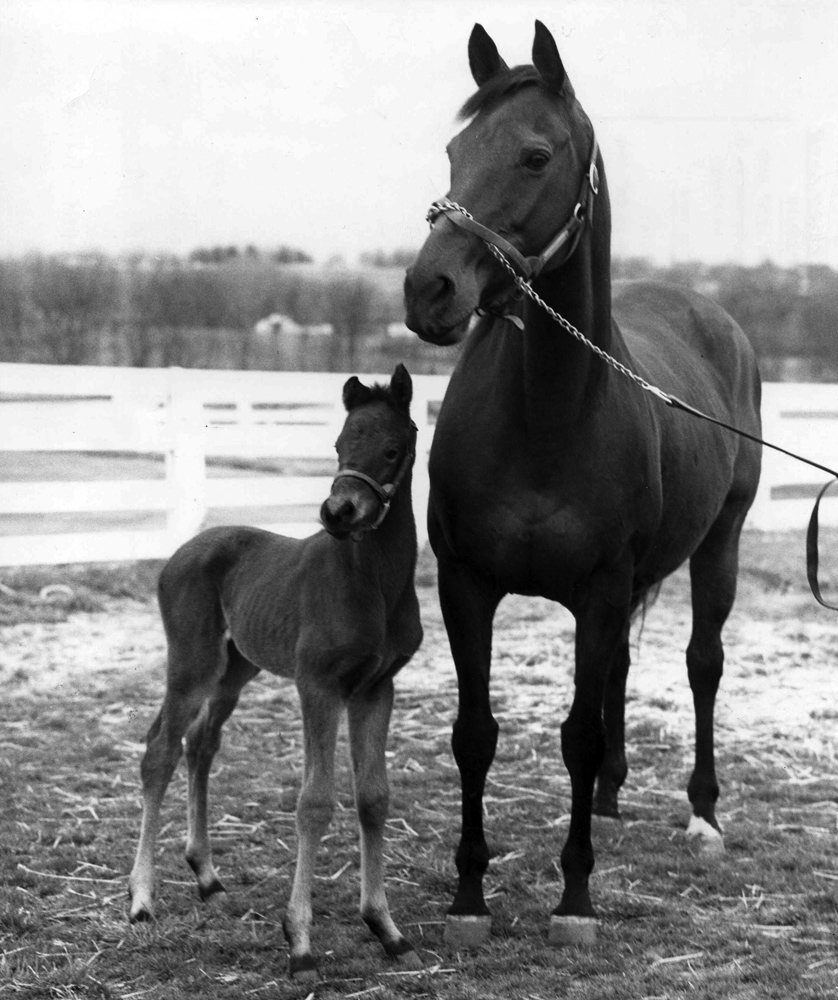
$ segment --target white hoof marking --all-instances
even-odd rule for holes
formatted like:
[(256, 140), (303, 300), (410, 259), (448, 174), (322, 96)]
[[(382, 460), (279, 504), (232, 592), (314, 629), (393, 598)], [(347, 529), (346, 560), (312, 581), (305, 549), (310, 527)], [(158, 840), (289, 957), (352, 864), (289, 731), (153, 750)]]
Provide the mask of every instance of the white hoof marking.
[(722, 834), (702, 818), (692, 815), (686, 831), (687, 839), (698, 846), (699, 854), (707, 858), (720, 856), (725, 853), (724, 841)]
[(699, 837), (705, 841), (722, 840), (722, 834), (702, 818), (692, 814), (685, 835), (689, 838)]

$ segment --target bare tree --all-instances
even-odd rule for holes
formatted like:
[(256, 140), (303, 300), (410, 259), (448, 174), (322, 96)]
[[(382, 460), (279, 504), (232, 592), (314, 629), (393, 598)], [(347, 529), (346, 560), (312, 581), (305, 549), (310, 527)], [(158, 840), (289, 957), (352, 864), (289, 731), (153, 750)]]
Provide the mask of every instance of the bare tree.
[(374, 321), (378, 303), (377, 288), (363, 276), (350, 274), (344, 275), (338, 274), (329, 281), (325, 289), (327, 318), (333, 329), (333, 368), (339, 368), (343, 362), (348, 370), (355, 371), (364, 338), (369, 334)]
[(21, 266), (17, 261), (0, 261), (0, 361), (25, 361), (25, 334), (24, 329), (26, 296)]
[(34, 258), (29, 267), (29, 288), (32, 304), (42, 324), (44, 346), (49, 360), (61, 364), (83, 364), (98, 360), (100, 334), (105, 323), (112, 317), (117, 301), (117, 280), (114, 266), (102, 259), (93, 259), (78, 263), (69, 263), (53, 258)]

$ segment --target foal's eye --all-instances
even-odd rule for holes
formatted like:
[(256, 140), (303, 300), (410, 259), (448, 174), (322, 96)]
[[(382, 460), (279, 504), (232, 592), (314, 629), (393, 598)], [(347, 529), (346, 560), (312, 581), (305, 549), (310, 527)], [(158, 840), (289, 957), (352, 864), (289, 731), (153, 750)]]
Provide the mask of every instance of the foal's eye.
[(385, 456), (386, 460), (391, 462), (395, 460), (398, 456), (398, 449), (394, 447), (386, 449)]
[(547, 152), (539, 150), (531, 153), (527, 155), (524, 161), (525, 167), (535, 172), (539, 172), (543, 170), (550, 161), (550, 156)]

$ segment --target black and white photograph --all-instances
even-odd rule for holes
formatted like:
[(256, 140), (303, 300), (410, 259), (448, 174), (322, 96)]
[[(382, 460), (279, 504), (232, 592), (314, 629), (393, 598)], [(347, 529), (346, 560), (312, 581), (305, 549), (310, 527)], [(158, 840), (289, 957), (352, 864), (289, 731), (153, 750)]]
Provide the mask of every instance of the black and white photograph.
[(512, 4), (491, 0), (6, 0), (0, 7), (0, 797), (0, 1000), (338, 1000), (632, 1000), (820, 998), (838, 993), (838, 10), (828, 0), (602, 0)]

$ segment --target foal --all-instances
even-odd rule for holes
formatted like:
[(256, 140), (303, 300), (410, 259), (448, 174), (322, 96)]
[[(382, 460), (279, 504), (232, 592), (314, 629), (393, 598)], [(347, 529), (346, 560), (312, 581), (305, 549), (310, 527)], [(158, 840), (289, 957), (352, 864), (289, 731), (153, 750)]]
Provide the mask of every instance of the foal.
[(129, 884), (131, 922), (153, 918), (154, 856), (161, 801), (181, 754), (183, 741), (188, 768), (188, 825), (186, 858), (196, 875), (202, 900), (223, 889), (213, 863), (207, 828), (207, 785), (211, 762), (220, 744), (221, 728), (234, 709), (243, 686), (263, 669), (295, 681), (300, 697), (304, 737), (304, 773), (297, 809), (298, 851), (293, 887), (283, 927), (290, 949), (290, 975), (307, 979), (318, 977), (310, 946), (312, 874), (316, 850), (334, 810), (334, 754), (340, 714), (346, 706), (361, 844), (361, 916), (389, 954), (407, 968), (421, 968), (419, 956), (391, 919), (384, 890), (382, 850), (389, 795), (384, 752), (393, 699), (393, 677), (418, 649), (423, 637), (414, 582), (417, 542), (410, 490), (416, 431), (409, 414), (413, 383), (404, 365), (398, 365), (388, 386), (365, 386), (354, 376), (344, 384), (343, 399), (348, 415), (336, 445), (340, 469), (319, 514), (325, 530), (300, 541), (251, 527), (222, 527), (206, 530), (182, 546), (165, 566), (159, 581), (159, 601), (168, 644), (167, 686), (162, 708), (150, 729), (141, 769), (144, 805), (140, 840)]

